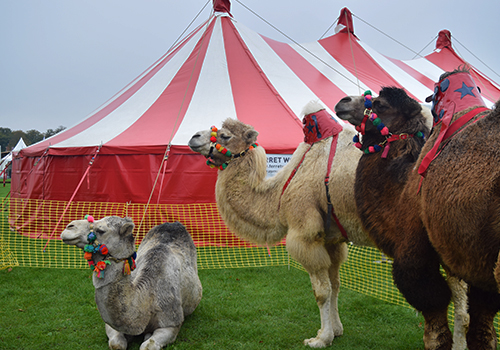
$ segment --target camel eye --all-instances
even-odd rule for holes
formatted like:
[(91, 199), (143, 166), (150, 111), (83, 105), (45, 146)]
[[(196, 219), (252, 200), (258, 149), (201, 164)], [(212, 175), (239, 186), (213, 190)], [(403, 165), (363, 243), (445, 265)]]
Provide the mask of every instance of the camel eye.
[(97, 228), (96, 227), (95, 232), (100, 235), (101, 235), (105, 233), (105, 231), (101, 229)]
[(219, 137), (222, 141), (226, 142), (230, 140), (231, 136), (230, 136), (226, 134), (223, 133), (219, 135)]

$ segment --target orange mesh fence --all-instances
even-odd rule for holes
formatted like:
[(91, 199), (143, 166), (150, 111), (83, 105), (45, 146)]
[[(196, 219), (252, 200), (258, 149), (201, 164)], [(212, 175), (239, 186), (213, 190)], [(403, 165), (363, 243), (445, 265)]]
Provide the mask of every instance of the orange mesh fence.
[[(90, 214), (97, 218), (112, 215), (131, 217), (136, 225), (136, 243), (140, 242), (149, 229), (164, 222), (181, 221), (191, 234), (198, 250), (198, 268), (203, 269), (232, 268), (269, 266), (289, 266), (304, 270), (302, 266), (287, 254), (285, 242), (271, 247), (261, 247), (242, 241), (229, 231), (222, 220), (214, 203), (179, 205), (150, 205), (147, 209), (144, 204), (75, 202), (70, 204), (61, 219), (68, 202), (18, 199), (2, 201), (0, 229), (0, 269), (13, 266), (67, 268), (89, 268), (80, 249), (63, 244), (59, 237), (65, 226), (73, 220), (83, 219), (85, 214)], [(341, 282), (344, 287), (395, 304), (411, 308), (394, 285), (391, 272), (392, 266), (391, 260), (387, 258), (376, 249), (349, 245), (349, 259), (341, 266)], [(453, 324), (453, 304), (449, 310), (449, 321)], [(495, 321), (495, 327), (499, 329), (498, 315)]]

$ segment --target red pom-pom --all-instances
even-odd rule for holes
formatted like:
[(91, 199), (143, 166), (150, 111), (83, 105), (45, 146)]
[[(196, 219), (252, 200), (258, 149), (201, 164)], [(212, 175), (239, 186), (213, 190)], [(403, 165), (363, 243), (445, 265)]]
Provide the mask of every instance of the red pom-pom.
[(93, 216), (89, 215), (86, 215), (86, 217), (87, 221), (91, 223), (95, 221), (94, 220)]
[(383, 127), (385, 128), (381, 128), (383, 129), (380, 131), (382, 135), (387, 136), (389, 133), (389, 131), (387, 127)]
[(225, 155), (227, 153), (227, 149), (226, 148), (222, 148), (220, 151), (221, 153)]
[(212, 142), (216, 142), (217, 141), (216, 137), (212, 136), (211, 135), (210, 141)]
[(107, 255), (108, 253), (108, 249), (105, 245), (101, 245), (99, 249), (99, 252), (103, 255)]
[(356, 142), (355, 145), (358, 149), (361, 149), (362, 146), (360, 142)]
[(90, 261), (91, 259), (92, 261), (92, 253), (88, 252), (86, 252), (85, 251), (84, 256), (85, 259)]
[(369, 152), (371, 153), (375, 153), (375, 150), (373, 146), (369, 146)]

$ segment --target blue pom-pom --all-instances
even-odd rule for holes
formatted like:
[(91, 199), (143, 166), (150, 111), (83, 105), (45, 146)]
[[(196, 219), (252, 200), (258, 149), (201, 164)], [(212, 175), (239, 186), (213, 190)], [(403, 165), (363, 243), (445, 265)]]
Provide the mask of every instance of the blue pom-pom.
[(373, 146), (376, 152), (382, 151), (380, 150), (382, 149), (380, 145), (375, 145)]
[(365, 108), (371, 108), (372, 106), (372, 101), (367, 99), (364, 104)]
[(377, 128), (379, 131), (383, 129), (385, 126), (383, 123), (379, 123), (381, 124), (377, 125)]
[(355, 143), (359, 142), (359, 138), (358, 135), (355, 135), (353, 138), (353, 142)]

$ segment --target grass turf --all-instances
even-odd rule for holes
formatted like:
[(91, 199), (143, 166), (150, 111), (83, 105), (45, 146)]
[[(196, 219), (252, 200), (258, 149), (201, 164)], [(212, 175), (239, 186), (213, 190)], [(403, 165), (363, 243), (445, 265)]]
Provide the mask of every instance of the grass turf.
[[(202, 301), (194, 314), (187, 318), (175, 342), (167, 349), (304, 349), (303, 340), (315, 336), (320, 326), (319, 311), (316, 305), (307, 273), (293, 268), (288, 270), (285, 266), (212, 270), (200, 270), (199, 274), (204, 288)], [(90, 271), (73, 269), (52, 269), (17, 267), (0, 271), (0, 296), (2, 303), (0, 310), (0, 349), (6, 350), (69, 349), (107, 349), (107, 340), (103, 323), (96, 308)], [(423, 318), (410, 309), (394, 305), (342, 288), (339, 303), (340, 312), (344, 327), (344, 335), (334, 339), (332, 349), (423, 349)], [(141, 341), (138, 337), (128, 347), (132, 350), (139, 349)]]

